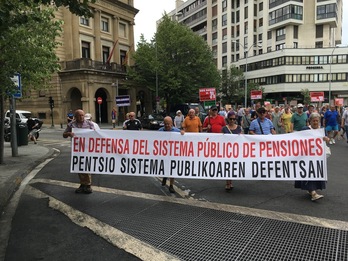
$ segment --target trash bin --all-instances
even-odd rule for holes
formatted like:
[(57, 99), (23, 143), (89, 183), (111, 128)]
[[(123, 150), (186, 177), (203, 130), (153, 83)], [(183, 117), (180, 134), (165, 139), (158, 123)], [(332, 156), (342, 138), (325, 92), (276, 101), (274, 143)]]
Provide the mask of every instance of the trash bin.
[(16, 127), (17, 135), (17, 145), (20, 146), (24, 145), (28, 145), (28, 128), (26, 123), (17, 123)]

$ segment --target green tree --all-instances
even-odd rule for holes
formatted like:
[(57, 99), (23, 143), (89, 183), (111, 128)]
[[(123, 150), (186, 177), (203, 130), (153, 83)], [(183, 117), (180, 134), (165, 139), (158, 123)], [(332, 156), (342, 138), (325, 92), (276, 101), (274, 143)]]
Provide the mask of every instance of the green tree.
[(310, 104), (311, 100), (310, 95), (310, 91), (307, 89), (301, 89), (301, 94), (303, 97), (303, 103), (306, 104)]
[[(199, 88), (208, 87), (219, 87), (220, 79), (219, 73), (213, 61), (213, 57), (210, 48), (204, 40), (187, 27), (172, 20), (166, 15), (164, 15), (151, 42), (147, 43), (142, 37), (133, 56), (136, 65), (128, 71), (130, 76), (137, 84), (147, 87), (155, 93), (158, 86), (158, 95), (166, 100), (167, 110), (172, 103), (198, 101)], [(156, 77), (159, 83), (156, 86)]]
[(49, 80), (53, 73), (59, 69), (58, 58), (55, 53), (57, 45), (56, 39), (60, 32), (61, 24), (54, 16), (54, 12), (57, 7), (63, 6), (68, 7), (70, 11), (78, 15), (87, 16), (91, 16), (92, 13), (87, 5), (96, 1), (94, 0), (90, 1), (86, 0), (58, 0), (54, 1), (48, 0), (5, 0), (0, 2), (0, 108), (0, 164), (3, 164), (4, 154), (4, 141), (3, 137), (4, 121), (4, 99), (9, 94), (13, 93), (15, 89), (14, 84), (11, 79), (15, 73), (20, 73), (24, 91), (34, 88), (42, 88)]
[(219, 87), (217, 92), (220, 99), (223, 104), (227, 104), (232, 103), (239, 102), (241, 97), (243, 97), (242, 93), (244, 89), (241, 88), (241, 83), (244, 78), (243, 73), (240, 69), (233, 65), (229, 68), (229, 69), (221, 71), (221, 83)]

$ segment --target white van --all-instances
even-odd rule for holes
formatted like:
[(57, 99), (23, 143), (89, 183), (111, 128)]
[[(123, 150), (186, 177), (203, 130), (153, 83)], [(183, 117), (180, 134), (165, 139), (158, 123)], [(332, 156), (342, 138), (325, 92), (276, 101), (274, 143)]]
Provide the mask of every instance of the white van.
[[(31, 112), (29, 111), (20, 110), (16, 110), (16, 118), (18, 122), (20, 121), (22, 123), (26, 123), (28, 119), (31, 115)], [(5, 114), (5, 121), (7, 118), (10, 122), (10, 111), (8, 110)]]

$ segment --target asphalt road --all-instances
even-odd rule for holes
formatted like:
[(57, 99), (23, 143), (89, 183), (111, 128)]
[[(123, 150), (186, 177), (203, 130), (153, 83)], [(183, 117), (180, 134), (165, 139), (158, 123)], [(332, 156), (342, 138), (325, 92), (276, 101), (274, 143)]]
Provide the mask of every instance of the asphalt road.
[[(85, 197), (101, 197), (96, 193), (89, 195), (75, 195), (74, 188), (78, 186), (77, 174), (69, 174), (70, 154), (69, 142), (61, 137), (63, 130), (42, 130), (38, 144), (57, 149), (57, 156), (43, 166), (26, 187), (21, 197), (13, 218), (9, 241), (6, 251), (5, 260), (9, 261), (14, 260), (140, 260), (133, 252), (116, 247), (87, 228), (76, 225), (71, 218), (52, 207), (46, 194), (39, 191), (54, 190), (53, 185), (58, 185), (65, 188), (59, 193), (64, 193), (68, 197), (76, 197), (83, 201)], [(126, 177), (99, 175), (93, 175), (93, 184), (95, 188), (112, 189), (126, 193), (143, 193), (141, 197), (147, 197), (151, 195), (158, 197), (163, 196), (178, 199), (183, 198), (190, 202), (203, 202), (208, 205), (219, 205), (222, 209), (227, 206), (233, 206), (250, 209), (255, 212), (262, 211), (268, 211), (269, 217), (290, 214), (298, 217), (317, 218), (323, 221), (339, 221), (348, 222), (347, 186), (348, 184), (346, 163), (348, 147), (346, 140), (340, 140), (335, 145), (331, 145), (332, 155), (328, 160), (328, 178), (327, 189), (321, 193), (326, 196), (318, 202), (312, 202), (306, 192), (293, 188), (293, 182), (276, 181), (233, 181), (234, 189), (227, 193), (224, 188), (225, 182), (221, 181), (178, 179), (174, 182), (178, 193), (172, 194), (168, 192), (168, 187), (162, 187), (159, 178)], [(157, 224), (163, 227), (167, 221), (163, 220), (163, 224)]]

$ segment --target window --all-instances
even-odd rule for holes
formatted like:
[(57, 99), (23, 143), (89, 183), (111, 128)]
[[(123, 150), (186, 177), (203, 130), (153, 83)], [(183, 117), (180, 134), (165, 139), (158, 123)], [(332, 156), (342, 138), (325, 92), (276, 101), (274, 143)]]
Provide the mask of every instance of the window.
[(248, 32), (248, 22), (245, 22), (244, 25), (244, 34), (247, 34)]
[(222, 43), (222, 53), (226, 53), (227, 51), (227, 42), (223, 42), (225, 43)]
[(102, 57), (103, 63), (107, 63), (106, 62), (109, 56), (110, 52), (110, 48), (106, 46), (103, 46), (102, 49)]
[(268, 40), (272, 39), (272, 31), (268, 31), (267, 34), (267, 38)]
[(125, 65), (123, 64), (127, 64), (126, 59), (127, 53), (128, 52), (124, 50), (120, 50), (120, 64)]
[(259, 27), (262, 27), (263, 25), (263, 18), (260, 18), (259, 21)]
[(226, 14), (222, 16), (222, 26), (226, 26), (227, 24), (227, 14)]
[(248, 19), (248, 7), (247, 5), (244, 9), (244, 19)]
[(222, 3), (222, 12), (228, 11), (227, 10), (227, 0), (223, 0)]
[(294, 42), (293, 44), (293, 48), (296, 48), (294, 49), (298, 48), (298, 42)]
[(323, 48), (323, 41), (318, 41), (316, 42), (315, 43), (315, 48)]
[(212, 15), (213, 17), (217, 16), (218, 10), (217, 9), (217, 5), (216, 5), (212, 7)]
[(91, 58), (90, 51), (90, 43), (85, 41), (84, 41), (81, 42), (82, 50), (82, 58)]
[(259, 3), (259, 11), (262, 11), (263, 9), (263, 2)]
[(258, 40), (260, 43), (263, 39), (262, 38), (263, 34), (259, 34), (258, 36)]
[(121, 23), (120, 21), (119, 26), (119, 36), (125, 38), (127, 38), (127, 25), (125, 23)]
[(212, 31), (215, 31), (217, 29), (218, 21), (219, 20), (215, 19), (212, 21)]
[(222, 59), (222, 67), (227, 67), (227, 56), (223, 56)]
[(323, 36), (323, 25), (316, 25), (316, 38), (322, 38)]
[(80, 17), (80, 24), (82, 25), (89, 26), (89, 19), (84, 17)]
[(238, 10), (236, 13), (236, 23), (239, 23), (240, 21), (240, 13)]
[(222, 39), (225, 40), (227, 39), (227, 28), (224, 28), (222, 31)]
[(284, 40), (285, 39), (286, 31), (285, 27), (281, 28), (276, 30), (276, 41)]
[(101, 20), (101, 30), (105, 32), (109, 32), (109, 19), (104, 17), (102, 17)]
[(294, 26), (293, 30), (294, 28), (294, 37), (293, 35), (294, 39), (298, 39), (298, 26)]

